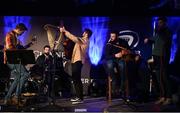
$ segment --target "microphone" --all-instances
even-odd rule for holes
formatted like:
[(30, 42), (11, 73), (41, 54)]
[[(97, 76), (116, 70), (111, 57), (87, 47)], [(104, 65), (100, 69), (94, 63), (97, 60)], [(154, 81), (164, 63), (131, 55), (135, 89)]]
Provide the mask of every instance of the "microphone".
[(33, 38), (36, 42), (37, 40), (37, 35), (33, 35)]
[(32, 41), (37, 43), (37, 35), (33, 35), (32, 38), (31, 42)]
[(108, 43), (111, 42), (111, 37), (108, 41)]
[(37, 39), (37, 35), (34, 35), (33, 37), (36, 41)]

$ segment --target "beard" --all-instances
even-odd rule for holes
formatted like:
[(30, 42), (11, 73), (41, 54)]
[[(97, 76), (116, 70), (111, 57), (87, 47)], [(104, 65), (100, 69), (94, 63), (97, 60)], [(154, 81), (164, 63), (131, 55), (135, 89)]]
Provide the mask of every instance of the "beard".
[(49, 53), (43, 53), (47, 56), (49, 56)]

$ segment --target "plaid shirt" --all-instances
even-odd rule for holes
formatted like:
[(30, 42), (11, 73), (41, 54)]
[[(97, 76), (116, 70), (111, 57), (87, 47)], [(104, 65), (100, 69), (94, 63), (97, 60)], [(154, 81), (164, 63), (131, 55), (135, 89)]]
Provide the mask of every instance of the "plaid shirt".
[(5, 50), (10, 49), (16, 49), (17, 43), (18, 45), (18, 40), (15, 32), (13, 31), (9, 32), (8, 32), (5, 38)]
[(5, 44), (4, 48), (5, 46), (4, 51), (4, 64), (6, 64), (7, 63), (6, 50), (9, 50), (16, 49), (17, 43), (18, 45), (18, 40), (15, 32), (13, 31), (9, 31), (11, 32), (8, 32), (5, 38)]

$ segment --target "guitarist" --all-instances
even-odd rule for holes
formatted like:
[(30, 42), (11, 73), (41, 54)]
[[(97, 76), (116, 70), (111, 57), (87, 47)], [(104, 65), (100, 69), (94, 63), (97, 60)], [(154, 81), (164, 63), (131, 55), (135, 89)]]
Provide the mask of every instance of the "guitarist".
[[(22, 35), (24, 32), (28, 30), (26, 26), (24, 25), (26, 24), (21, 23), (17, 24), (15, 28), (11, 31), (7, 33), (5, 38), (4, 59), (4, 63), (10, 68), (11, 72), (11, 76), (15, 77), (14, 78), (14, 80), (9, 89), (6, 96), (5, 95), (4, 104), (7, 104), (5, 105), (12, 103), (10, 104), (14, 103), (12, 104), (18, 104), (18, 106), (22, 106), (22, 103), (18, 101), (18, 99), (20, 96), (22, 88), (26, 80), (28, 79), (29, 75), (29, 74), (25, 66), (20, 64), (9, 64), (6, 57), (6, 50), (18, 50), (18, 46), (19, 44), (18, 40), (18, 36)], [(15, 92), (15, 95), (12, 97), (13, 92)]]

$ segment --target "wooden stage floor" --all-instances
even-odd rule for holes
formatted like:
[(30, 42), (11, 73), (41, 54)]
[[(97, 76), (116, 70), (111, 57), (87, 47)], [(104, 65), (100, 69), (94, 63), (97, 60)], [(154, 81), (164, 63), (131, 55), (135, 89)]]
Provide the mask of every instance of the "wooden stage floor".
[(124, 102), (122, 98), (113, 99), (111, 104), (108, 104), (106, 97), (95, 97), (97, 98), (91, 97), (85, 97), (84, 101), (83, 103), (74, 105), (71, 103), (69, 98), (57, 98), (55, 99), (55, 103), (54, 105), (50, 105), (45, 97), (38, 97), (35, 99), (33, 98), (29, 99), (29, 102), (27, 101), (26, 105), (23, 106), (18, 108), (17, 106), (3, 105), (3, 101), (1, 98), (0, 103), (0, 112), (14, 112), (18, 111), (31, 112), (159, 112), (163, 111), (174, 112), (179, 112), (180, 110), (180, 109), (177, 104), (166, 105), (166, 106), (155, 105), (153, 101), (151, 102), (146, 103), (142, 103), (132, 102), (128, 104)]

